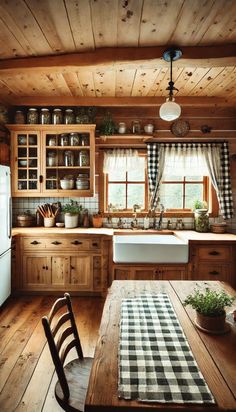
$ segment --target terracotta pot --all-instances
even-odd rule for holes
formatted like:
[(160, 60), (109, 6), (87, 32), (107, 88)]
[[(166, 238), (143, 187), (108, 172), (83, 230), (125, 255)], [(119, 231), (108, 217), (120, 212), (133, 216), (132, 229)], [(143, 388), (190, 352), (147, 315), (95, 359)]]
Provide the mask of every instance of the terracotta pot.
[(103, 218), (100, 216), (93, 216), (92, 219), (93, 227), (98, 228), (102, 227), (103, 223)]
[(196, 312), (197, 317), (196, 320), (198, 325), (204, 329), (211, 331), (220, 331), (224, 330), (225, 326), (226, 313), (220, 316), (210, 317), (211, 316), (206, 316), (198, 312)]

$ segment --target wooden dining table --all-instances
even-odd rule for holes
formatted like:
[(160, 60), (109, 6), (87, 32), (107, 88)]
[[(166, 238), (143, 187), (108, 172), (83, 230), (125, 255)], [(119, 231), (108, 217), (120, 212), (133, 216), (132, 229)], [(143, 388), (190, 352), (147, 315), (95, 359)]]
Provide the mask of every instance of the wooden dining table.
[[(183, 305), (184, 298), (196, 289), (204, 289), (208, 287), (215, 290), (223, 290), (227, 293), (236, 297), (236, 291), (223, 282), (205, 281), (120, 281), (113, 281), (108, 293), (104, 307), (89, 383), (85, 406), (85, 412), (121, 411), (126, 412), (151, 410), (178, 411), (226, 411), (236, 411), (236, 324), (234, 324), (233, 317), (229, 319), (230, 323), (230, 331), (224, 334), (216, 335), (206, 333), (198, 329), (195, 324), (195, 312), (191, 307)], [(150, 402), (141, 402), (137, 400), (126, 400), (118, 397), (118, 358), (120, 319), (121, 304), (123, 299), (132, 298), (147, 293), (155, 294), (162, 293), (167, 293), (199, 368), (215, 400), (215, 404), (166, 403)], [(236, 299), (232, 307), (228, 308), (228, 312), (236, 309)]]

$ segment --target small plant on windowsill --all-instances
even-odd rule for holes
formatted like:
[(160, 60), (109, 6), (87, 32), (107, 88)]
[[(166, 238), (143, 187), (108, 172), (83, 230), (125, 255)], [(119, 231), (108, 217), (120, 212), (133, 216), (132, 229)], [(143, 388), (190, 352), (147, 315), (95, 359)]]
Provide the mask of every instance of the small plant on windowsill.
[(234, 300), (234, 298), (221, 291), (219, 292), (206, 288), (204, 292), (202, 292), (199, 290), (195, 290), (193, 294), (188, 295), (184, 302), (184, 306), (191, 305), (196, 311), (196, 326), (200, 329), (206, 332), (219, 334), (228, 331), (227, 326), (225, 322), (226, 315), (225, 308), (227, 306), (231, 306)]

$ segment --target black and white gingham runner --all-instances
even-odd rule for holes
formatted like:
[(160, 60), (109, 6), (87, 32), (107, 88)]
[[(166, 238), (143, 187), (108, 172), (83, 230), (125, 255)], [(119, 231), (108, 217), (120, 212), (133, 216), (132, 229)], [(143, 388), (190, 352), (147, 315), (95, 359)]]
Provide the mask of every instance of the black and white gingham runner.
[(122, 300), (120, 326), (119, 359), (119, 373), (118, 396), (122, 398), (151, 402), (190, 403), (216, 403), (199, 369), (191, 351), (186, 338), (177, 318), (171, 303), (167, 294), (159, 294), (155, 295), (141, 295), (135, 298)]

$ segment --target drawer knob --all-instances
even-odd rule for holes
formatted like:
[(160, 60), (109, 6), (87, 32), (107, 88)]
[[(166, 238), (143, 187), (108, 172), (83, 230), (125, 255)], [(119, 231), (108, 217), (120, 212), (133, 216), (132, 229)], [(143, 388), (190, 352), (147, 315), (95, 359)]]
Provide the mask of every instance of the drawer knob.
[(73, 241), (72, 240), (71, 244), (78, 245), (83, 243), (77, 240)]
[(31, 242), (32, 245), (36, 245), (42, 243), (40, 242), (39, 242), (35, 240)]
[(208, 253), (210, 254), (208, 255), (214, 255), (212, 256), (220, 255), (220, 253), (216, 251), (212, 251)]
[(93, 242), (92, 245), (92, 246), (97, 247), (98, 247), (98, 243)]
[(54, 244), (52, 245), (60, 245), (61, 243), (62, 242), (54, 241), (50, 243)]
[(214, 270), (212, 271), (210, 271), (209, 274), (212, 275), (219, 275), (219, 272)]

